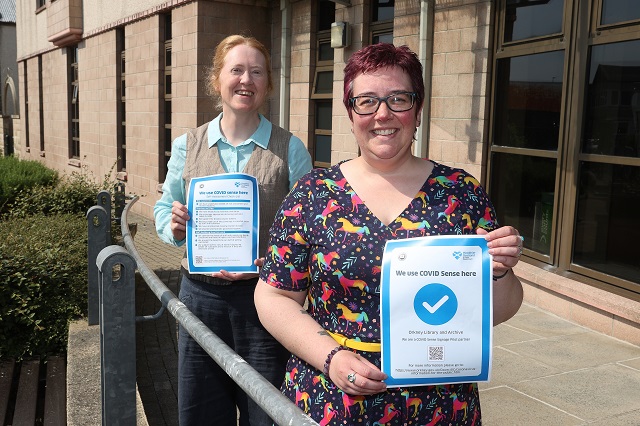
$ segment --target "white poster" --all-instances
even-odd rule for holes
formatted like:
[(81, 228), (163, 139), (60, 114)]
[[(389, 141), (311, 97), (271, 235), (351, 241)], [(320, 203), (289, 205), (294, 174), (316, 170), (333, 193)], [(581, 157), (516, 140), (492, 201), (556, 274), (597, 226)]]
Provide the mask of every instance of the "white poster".
[(191, 179), (187, 203), (191, 219), (187, 222), (186, 239), (189, 273), (211, 273), (223, 270), (231, 272), (258, 272), (258, 267), (254, 265), (254, 260), (258, 258), (259, 242), (259, 193), (255, 177), (239, 173), (230, 173)]
[(388, 375), (387, 386), (391, 387), (489, 381), (492, 353), (492, 262), (484, 236), (450, 236), (446, 235), (388, 241), (383, 254), (381, 292), (381, 315), (382, 371)]

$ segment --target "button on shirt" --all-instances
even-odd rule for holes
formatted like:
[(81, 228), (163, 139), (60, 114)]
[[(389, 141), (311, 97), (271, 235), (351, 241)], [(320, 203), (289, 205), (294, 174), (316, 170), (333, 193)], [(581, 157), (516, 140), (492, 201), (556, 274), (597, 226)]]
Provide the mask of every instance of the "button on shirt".
[[(168, 172), (162, 187), (162, 196), (153, 209), (158, 234), (162, 240), (168, 243), (179, 246), (184, 244), (184, 240), (178, 241), (174, 239), (170, 226), (172, 202), (177, 201), (186, 205), (186, 183), (182, 177), (186, 159), (187, 134), (183, 134), (173, 141), (171, 155), (168, 165)], [(256, 145), (264, 149), (268, 146), (272, 128), (272, 124), (261, 114), (258, 128), (250, 138), (237, 146), (231, 145), (220, 131), (220, 122), (222, 113), (208, 124), (208, 147), (218, 145), (221, 163), (227, 173), (239, 173), (243, 171)], [(301, 140), (297, 137), (292, 135), (289, 144), (288, 158), (289, 178), (289, 189), (293, 186), (298, 179), (311, 170), (312, 166), (310, 155)]]

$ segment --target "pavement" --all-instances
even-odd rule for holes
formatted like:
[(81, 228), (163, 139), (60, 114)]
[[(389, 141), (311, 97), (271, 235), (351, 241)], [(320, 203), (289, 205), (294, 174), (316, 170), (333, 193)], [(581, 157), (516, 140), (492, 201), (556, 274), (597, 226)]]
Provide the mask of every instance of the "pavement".
[[(640, 347), (608, 336), (568, 321), (528, 304), (524, 304), (511, 320), (494, 327), (492, 373), (490, 382), (479, 383), (484, 426), (530, 426), (577, 425), (640, 426)], [(137, 336), (137, 364), (138, 388), (148, 426), (177, 425), (177, 353), (176, 320), (166, 311), (159, 320), (138, 323)], [(153, 221), (129, 212), (128, 223), (138, 223), (134, 242), (141, 258), (177, 296), (179, 280), (179, 264), (184, 250), (164, 243), (157, 237)], [(157, 313), (160, 303), (142, 280), (138, 280), (136, 294), (137, 316)]]

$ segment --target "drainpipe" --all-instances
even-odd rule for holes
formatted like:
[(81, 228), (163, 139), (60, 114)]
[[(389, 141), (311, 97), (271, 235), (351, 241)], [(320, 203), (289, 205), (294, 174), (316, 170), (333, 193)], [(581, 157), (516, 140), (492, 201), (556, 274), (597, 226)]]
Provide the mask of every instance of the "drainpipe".
[(420, 118), (421, 124), (417, 129), (416, 140), (414, 147), (414, 154), (422, 158), (427, 158), (428, 154), (429, 127), (432, 75), (433, 35), (433, 15), (434, 11), (433, 0), (421, 0), (420, 5), (419, 51), (418, 56), (423, 67), (423, 74), (425, 89), (425, 100)]
[(281, 37), (280, 60), (280, 81), (279, 104), (279, 126), (285, 129), (289, 129), (290, 113), (290, 90), (291, 46), (291, 37), (292, 17), (290, 0), (280, 0), (281, 20)]

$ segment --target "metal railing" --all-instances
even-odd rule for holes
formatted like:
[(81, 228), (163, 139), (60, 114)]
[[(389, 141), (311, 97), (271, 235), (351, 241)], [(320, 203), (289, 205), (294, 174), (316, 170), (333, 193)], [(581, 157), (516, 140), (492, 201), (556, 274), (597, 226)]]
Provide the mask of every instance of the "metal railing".
[[(300, 409), (227, 345), (185, 306), (145, 263), (138, 253), (129, 230), (127, 217), (130, 207), (139, 199), (135, 196), (122, 211), (121, 225), (124, 248), (119, 245), (111, 245), (110, 226), (110, 194), (103, 190), (98, 196), (98, 205), (91, 208), (87, 213), (89, 246), (88, 256), (89, 278), (89, 323), (101, 324), (101, 342), (102, 416), (103, 424), (136, 425), (135, 383), (136, 379), (135, 322), (157, 319), (167, 310), (229, 376), (279, 425), (319, 426), (316, 422), (303, 413)], [(136, 269), (162, 304), (160, 311), (154, 316), (135, 317), (135, 273)]]

